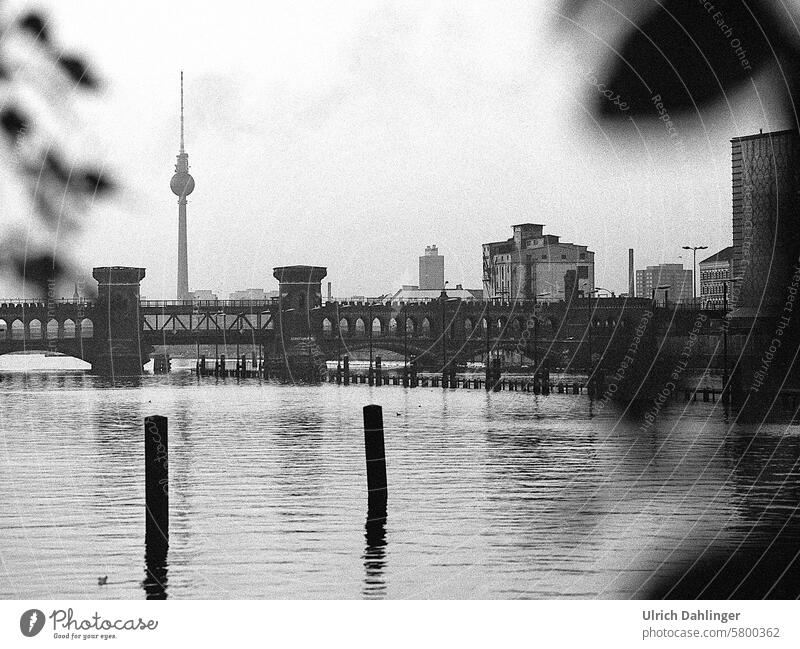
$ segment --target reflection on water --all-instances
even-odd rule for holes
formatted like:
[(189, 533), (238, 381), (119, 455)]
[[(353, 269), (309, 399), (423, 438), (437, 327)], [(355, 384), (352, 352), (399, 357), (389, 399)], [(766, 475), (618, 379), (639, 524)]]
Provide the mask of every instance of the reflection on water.
[(382, 599), (386, 593), (386, 586), (384, 576), (386, 549), (386, 511), (383, 516), (375, 516), (373, 512), (368, 512), (365, 527), (366, 546), (363, 555), (365, 575), (364, 579), (363, 596), (369, 599)]
[[(386, 387), (320, 385), (295, 387), (251, 380), (199, 380), (188, 375), (150, 376), (117, 386), (84, 374), (0, 375), (2, 450), (0, 481), (0, 598), (305, 598), (422, 598), (724, 596), (796, 596), (800, 577), (797, 569), (800, 436), (798, 428), (781, 422), (748, 427), (731, 421), (719, 403), (672, 403), (654, 427), (641, 433), (641, 413), (592, 408), (585, 396)], [(144, 548), (143, 417), (162, 413), (170, 418), (170, 548)], [(388, 517), (365, 515), (366, 495), (362, 408), (367, 403), (383, 404), (389, 489)]]
[(167, 564), (168, 544), (154, 543), (156, 544), (146, 544), (145, 559), (145, 577), (142, 584), (147, 599), (162, 600), (167, 598)]

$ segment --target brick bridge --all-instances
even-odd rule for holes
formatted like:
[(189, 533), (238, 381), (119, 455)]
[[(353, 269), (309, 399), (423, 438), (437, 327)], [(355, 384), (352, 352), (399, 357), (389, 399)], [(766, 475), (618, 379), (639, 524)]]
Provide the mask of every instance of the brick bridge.
[(283, 365), (313, 356), (317, 362), (371, 349), (376, 356), (388, 351), (417, 360), (419, 367), (440, 370), (474, 360), (484, 360), (488, 353), (515, 352), (532, 364), (586, 369), (600, 358), (613, 357), (626, 348), (639, 323), (652, 311), (663, 332), (687, 330), (697, 312), (672, 308), (655, 308), (651, 300), (631, 298), (577, 298), (568, 303), (465, 301), (442, 296), (428, 302), (321, 302), (321, 281), (327, 270), (321, 267), (293, 266), (275, 268), (274, 273), (280, 284), (280, 298), (267, 301), (141, 301), (138, 287), (145, 274), (145, 269), (122, 267), (95, 268), (93, 274), (98, 283), (97, 300), (12, 303), (0, 303), (0, 354), (40, 350), (69, 355), (91, 363), (93, 372), (102, 375), (138, 375), (158, 346), (239, 345)]

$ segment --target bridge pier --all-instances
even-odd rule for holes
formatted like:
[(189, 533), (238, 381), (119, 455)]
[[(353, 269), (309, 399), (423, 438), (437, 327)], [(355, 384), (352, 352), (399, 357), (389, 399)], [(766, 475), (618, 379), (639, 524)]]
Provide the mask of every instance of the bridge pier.
[(145, 268), (119, 267), (99, 267), (93, 269), (93, 277), (98, 281), (98, 295), (94, 333), (96, 353), (92, 363), (92, 372), (104, 376), (137, 376), (142, 374), (142, 369), (147, 360), (141, 345), (142, 317), (140, 311), (140, 283), (145, 275)]

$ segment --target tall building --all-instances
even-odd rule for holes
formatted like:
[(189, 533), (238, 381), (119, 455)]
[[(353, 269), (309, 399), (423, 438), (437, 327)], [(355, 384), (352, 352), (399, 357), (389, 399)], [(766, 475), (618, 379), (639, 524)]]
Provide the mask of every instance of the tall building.
[(759, 315), (780, 311), (800, 249), (800, 233), (795, 225), (800, 187), (800, 137), (797, 131), (787, 130), (732, 138), (733, 262), (734, 278), (741, 278), (736, 305), (758, 310)]
[[(636, 271), (636, 297), (652, 298), (654, 296), (660, 300), (664, 298), (664, 290), (670, 303), (690, 302), (692, 298), (692, 270), (683, 268), (682, 264), (662, 264), (655, 266), (649, 266), (645, 269)], [(668, 286), (668, 288), (659, 290), (658, 286)]]
[(171, 179), (170, 186), (173, 193), (178, 196), (178, 249), (177, 300), (186, 300), (191, 299), (188, 286), (188, 257), (187, 244), (186, 197), (194, 191), (195, 181), (189, 173), (188, 155), (184, 149), (184, 116), (183, 93), (183, 73), (181, 70), (180, 79), (180, 148), (175, 169), (175, 173)]
[[(736, 303), (735, 293), (736, 289), (736, 282), (732, 282), (733, 274), (733, 246), (730, 246), (699, 262), (700, 284), (700, 306), (720, 309), (726, 302), (730, 307)], [(727, 300), (725, 296), (725, 285), (727, 285)]]
[(573, 297), (589, 297), (594, 290), (594, 254), (584, 246), (560, 241), (558, 236), (543, 233), (544, 225), (527, 223), (513, 226), (513, 237), (505, 241), (483, 244), (483, 291), (486, 299), (535, 299), (543, 301), (569, 300)]
[(444, 257), (438, 254), (438, 250), (436, 245), (426, 246), (424, 255), (419, 258), (419, 288), (423, 290), (437, 290), (441, 291), (444, 287)]

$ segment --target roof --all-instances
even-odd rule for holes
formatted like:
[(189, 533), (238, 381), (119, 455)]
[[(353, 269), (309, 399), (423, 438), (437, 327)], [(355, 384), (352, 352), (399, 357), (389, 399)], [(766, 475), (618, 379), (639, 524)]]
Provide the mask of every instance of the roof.
[(762, 138), (783, 137), (793, 135), (797, 135), (797, 130), (783, 130), (781, 131), (776, 131), (764, 133), (762, 132), (755, 134), (744, 136), (733, 137), (730, 142), (734, 142)]
[[(399, 289), (391, 298), (392, 301), (418, 301), (439, 299), (442, 292), (440, 289)], [(472, 300), (476, 299), (476, 295), (472, 291), (465, 289), (447, 288), (446, 293), (448, 298), (459, 298), (463, 300)], [(472, 290), (477, 292), (477, 289)]]
[(729, 246), (711, 256), (699, 262), (701, 264), (715, 262), (721, 262), (728, 261), (732, 260), (733, 256), (733, 246)]

